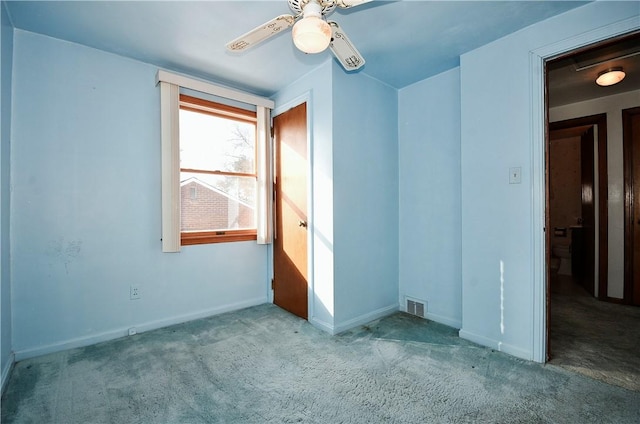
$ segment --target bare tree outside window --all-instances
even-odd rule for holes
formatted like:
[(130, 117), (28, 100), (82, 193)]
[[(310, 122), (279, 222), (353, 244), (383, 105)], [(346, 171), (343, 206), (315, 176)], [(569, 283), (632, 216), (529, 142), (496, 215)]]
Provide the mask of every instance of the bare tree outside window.
[(235, 232), (243, 232), (244, 236), (251, 236), (255, 239), (256, 230), (255, 211), (257, 179), (256, 163), (256, 113), (187, 96), (181, 95), (180, 106), (180, 156), (181, 178), (181, 226), (183, 245), (186, 238), (208, 234), (212, 235), (208, 239), (223, 237)]
[[(227, 155), (227, 168), (239, 173), (247, 173), (254, 172), (255, 168), (255, 127), (251, 128), (245, 125), (234, 123), (234, 127), (232, 131), (231, 136), (227, 141), (233, 148)], [(228, 177), (220, 181), (217, 187), (228, 194), (235, 193), (240, 200), (253, 204), (255, 201), (255, 189), (256, 181), (246, 178), (242, 179), (238, 179), (232, 177)]]

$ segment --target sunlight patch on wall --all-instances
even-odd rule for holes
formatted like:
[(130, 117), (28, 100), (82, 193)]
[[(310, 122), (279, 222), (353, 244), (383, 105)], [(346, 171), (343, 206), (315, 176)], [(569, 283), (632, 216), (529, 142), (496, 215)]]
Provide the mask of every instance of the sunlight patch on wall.
[(502, 335), (504, 335), (504, 262), (500, 259), (500, 330)]

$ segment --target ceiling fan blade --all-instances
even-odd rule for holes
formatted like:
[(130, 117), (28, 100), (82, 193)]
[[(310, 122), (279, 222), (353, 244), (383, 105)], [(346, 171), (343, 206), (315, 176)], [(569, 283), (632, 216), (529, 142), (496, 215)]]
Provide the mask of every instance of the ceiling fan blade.
[(356, 70), (360, 68), (365, 64), (365, 60), (348, 38), (337, 23), (329, 20), (328, 22), (332, 30), (332, 40), (329, 46), (333, 54), (334, 54), (345, 70), (350, 71)]
[(338, 7), (345, 8), (349, 8), (361, 5), (362, 4), (369, 2), (373, 0), (336, 0), (335, 3)]
[(285, 14), (277, 17), (254, 29), (226, 44), (226, 48), (231, 51), (236, 52), (243, 51), (252, 47), (281, 32), (286, 29), (290, 28), (294, 23), (296, 18), (294, 16)]

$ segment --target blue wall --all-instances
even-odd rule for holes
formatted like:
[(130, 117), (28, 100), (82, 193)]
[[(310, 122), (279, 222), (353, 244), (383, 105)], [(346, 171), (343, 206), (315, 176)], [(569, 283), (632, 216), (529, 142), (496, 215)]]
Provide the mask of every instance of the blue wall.
[[(543, 328), (537, 318), (543, 316), (544, 301), (543, 260), (538, 261), (543, 234), (540, 222), (544, 215), (544, 184), (540, 190), (540, 175), (544, 175), (543, 162), (534, 161), (534, 157), (541, 157), (543, 112), (535, 108), (534, 99), (543, 92), (542, 73), (535, 74), (532, 69), (533, 52), (553, 48), (562, 41), (570, 48), (617, 35), (616, 30), (599, 28), (629, 19), (636, 28), (640, 27), (640, 8), (637, 2), (595, 2), (534, 25), (461, 56), (462, 256), (462, 276), (463, 288), (461, 336), (527, 359), (544, 360), (544, 349), (539, 348), (544, 338)], [(522, 167), (522, 184), (509, 184), (509, 167)], [(538, 138), (532, 136), (538, 128)]]
[(398, 130), (397, 117), (398, 103), (396, 90), (364, 74), (348, 74), (333, 60), (333, 156), (335, 296), (335, 331), (339, 332), (398, 310)]
[[(12, 155), (12, 235), (13, 345), (17, 359), (125, 335), (129, 327), (137, 327), (139, 331), (267, 301), (268, 273), (268, 249), (251, 242), (188, 246), (179, 254), (162, 254), (160, 243), (160, 152), (159, 91), (155, 84), (156, 67), (71, 43), (17, 30), (14, 39), (14, 93)], [(140, 300), (129, 300), (129, 286), (140, 285), (142, 295)]]
[[(596, 2), (527, 28), (461, 56), (461, 67), (397, 91), (363, 74), (346, 74), (330, 59), (276, 95), (277, 113), (307, 100), (310, 148), (310, 322), (332, 333), (393, 311), (407, 296), (428, 301), (427, 317), (461, 328), (462, 336), (525, 358), (535, 358), (536, 266), (534, 262), (536, 205), (544, 201), (534, 189), (533, 128), (531, 51), (625, 19), (639, 16), (637, 2)], [(160, 253), (160, 199), (159, 94), (154, 82), (156, 67), (93, 49), (18, 30), (12, 32), (3, 10), (2, 47), (2, 110), (0, 263), (3, 367), (8, 364), (10, 337), (18, 359), (126, 335), (127, 328), (136, 326), (139, 331), (268, 301), (269, 248), (250, 242), (185, 247), (180, 254)], [(522, 184), (508, 185), (508, 167), (522, 167)], [(9, 209), (11, 213), (11, 286), (7, 250)], [(129, 285), (140, 285), (142, 299), (129, 301)], [(13, 191), (9, 199), (9, 170)]]
[(9, 229), (10, 221), (10, 147), (11, 125), (12, 77), (13, 36), (13, 28), (5, 8), (4, 1), (0, 5), (1, 22), (0, 43), (1, 48), (0, 65), (1, 80), (0, 85), (1, 109), (0, 124), (0, 243), (0, 318), (1, 322), (0, 335), (0, 361), (1, 383), (3, 387), (13, 361), (12, 352), (12, 337), (10, 263), (10, 233)]
[(406, 308), (406, 297), (427, 302), (426, 316), (431, 319), (460, 329), (462, 318), (461, 245), (460, 116), (460, 69), (456, 68), (405, 88), (399, 91), (399, 195), (399, 287), (401, 308)]
[(397, 279), (398, 272), (397, 249), (397, 91), (365, 75), (345, 73), (334, 60), (330, 59), (318, 68), (279, 92), (275, 98), (277, 114), (303, 101), (307, 101), (310, 143), (310, 227), (311, 241), (309, 321), (328, 332), (335, 333), (397, 310)]

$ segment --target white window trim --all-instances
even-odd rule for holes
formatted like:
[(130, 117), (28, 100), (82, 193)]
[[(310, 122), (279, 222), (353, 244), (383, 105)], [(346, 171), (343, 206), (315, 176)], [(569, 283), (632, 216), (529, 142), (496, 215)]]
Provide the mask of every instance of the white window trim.
[(256, 206), (257, 210), (257, 244), (270, 244), (273, 239), (272, 203), (273, 197), (272, 171), (270, 125), (270, 113), (275, 104), (272, 100), (217, 85), (204, 81), (194, 79), (162, 70), (158, 70), (156, 77), (156, 85), (160, 84), (162, 180), (162, 252), (179, 252), (181, 247), (180, 226), (180, 188), (179, 105), (180, 87), (256, 106), (257, 128), (257, 165), (258, 181)]
[(258, 105), (256, 114), (257, 122), (257, 193), (256, 210), (257, 244), (270, 244), (273, 240), (273, 173), (271, 133), (270, 128), (270, 113), (271, 109)]
[(160, 85), (161, 95), (161, 150), (162, 172), (161, 176), (162, 194), (162, 252), (179, 252), (181, 244), (180, 231), (180, 190), (179, 186), (180, 176), (179, 131), (179, 86), (161, 81)]
[(182, 87), (216, 96), (233, 100), (252, 105), (264, 107), (270, 109), (274, 109), (275, 105), (273, 100), (225, 87), (201, 80), (196, 79), (173, 73), (163, 70), (158, 70), (156, 77), (156, 84), (164, 82)]

